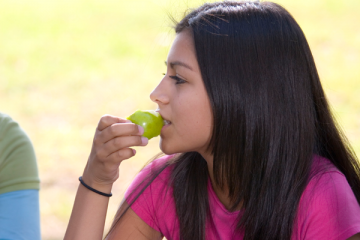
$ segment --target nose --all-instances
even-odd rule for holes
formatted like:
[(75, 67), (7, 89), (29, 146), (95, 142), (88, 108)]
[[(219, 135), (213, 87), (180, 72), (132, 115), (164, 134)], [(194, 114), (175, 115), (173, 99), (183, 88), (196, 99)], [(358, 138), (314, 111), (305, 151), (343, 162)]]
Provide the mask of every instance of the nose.
[(168, 104), (170, 99), (169, 98), (169, 92), (167, 87), (166, 86), (165, 78), (162, 79), (162, 80), (155, 89), (151, 92), (150, 97), (151, 100), (159, 105), (164, 104)]

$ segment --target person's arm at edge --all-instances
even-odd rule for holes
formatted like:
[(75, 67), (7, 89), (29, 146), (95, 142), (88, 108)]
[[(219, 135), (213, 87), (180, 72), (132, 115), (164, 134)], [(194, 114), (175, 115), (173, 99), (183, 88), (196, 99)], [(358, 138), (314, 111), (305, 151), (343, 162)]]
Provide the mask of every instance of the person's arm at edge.
[(24, 190), (19, 190), (0, 194), (0, 239), (26, 239), (39, 240), (41, 239), (40, 222), (39, 199), (39, 190), (35, 189), (22, 189)]

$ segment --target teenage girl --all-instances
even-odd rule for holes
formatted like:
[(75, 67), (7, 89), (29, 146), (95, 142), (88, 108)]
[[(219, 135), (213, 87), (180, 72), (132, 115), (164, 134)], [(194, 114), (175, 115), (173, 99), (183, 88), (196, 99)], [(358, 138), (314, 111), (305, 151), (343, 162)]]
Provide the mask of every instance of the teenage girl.
[[(180, 239), (185, 240), (214, 239), (244, 239), (249, 240), (274, 239), (360, 239), (360, 169), (358, 160), (333, 118), (320, 81), (310, 49), (303, 32), (291, 15), (279, 5), (271, 2), (252, 2), (227, 1), (205, 4), (186, 15), (175, 27), (176, 37), (167, 58), (167, 72), (150, 96), (151, 100), (158, 104), (158, 110), (167, 123), (161, 130), (160, 148), (166, 155), (153, 161), (140, 172), (127, 191), (110, 230), (106, 237), (111, 240), (134, 239)], [(115, 116), (102, 116), (97, 127), (92, 149), (79, 186), (65, 239), (102, 239), (109, 195), (114, 181), (118, 178), (120, 163), (136, 154), (131, 146), (145, 146), (148, 140), (140, 135), (144, 132), (141, 127)]]

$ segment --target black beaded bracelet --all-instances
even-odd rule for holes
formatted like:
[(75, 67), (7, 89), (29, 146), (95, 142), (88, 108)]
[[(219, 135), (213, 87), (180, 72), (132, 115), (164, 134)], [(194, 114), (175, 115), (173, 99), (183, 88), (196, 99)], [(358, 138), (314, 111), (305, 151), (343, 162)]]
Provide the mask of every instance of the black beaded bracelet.
[(109, 194), (101, 192), (91, 187), (84, 183), (83, 178), (82, 180), (82, 175), (81, 177), (80, 175), (79, 180), (83, 186), (84, 186), (88, 189), (94, 192), (103, 196), (110, 197), (112, 196), (112, 193)]

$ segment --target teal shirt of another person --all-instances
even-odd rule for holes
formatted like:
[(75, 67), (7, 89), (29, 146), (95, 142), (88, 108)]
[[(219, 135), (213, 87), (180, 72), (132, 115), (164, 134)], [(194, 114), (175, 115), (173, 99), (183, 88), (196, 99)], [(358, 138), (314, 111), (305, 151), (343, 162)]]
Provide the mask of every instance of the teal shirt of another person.
[(39, 179), (36, 159), (32, 143), (24, 131), (12, 118), (5, 114), (0, 113), (0, 239), (23, 240), (21, 239), (36, 240), (41, 239), (40, 232), (39, 193)]

